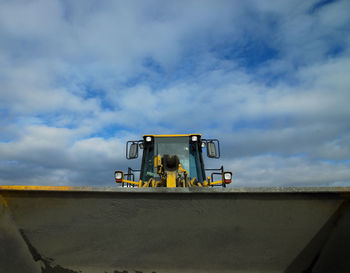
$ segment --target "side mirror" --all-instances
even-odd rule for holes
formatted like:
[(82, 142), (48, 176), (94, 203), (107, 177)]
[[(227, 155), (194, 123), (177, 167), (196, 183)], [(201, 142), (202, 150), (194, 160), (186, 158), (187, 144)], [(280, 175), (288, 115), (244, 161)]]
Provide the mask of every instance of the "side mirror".
[(216, 147), (214, 142), (208, 142), (207, 145), (207, 156), (210, 158), (217, 158), (217, 156)]
[(134, 159), (138, 157), (138, 143), (133, 143), (130, 145), (129, 152), (129, 159)]

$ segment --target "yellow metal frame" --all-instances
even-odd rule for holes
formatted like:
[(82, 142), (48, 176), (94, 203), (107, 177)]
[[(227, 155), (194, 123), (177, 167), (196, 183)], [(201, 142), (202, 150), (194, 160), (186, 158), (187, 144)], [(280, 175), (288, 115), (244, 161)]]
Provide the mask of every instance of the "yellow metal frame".
[[(123, 179), (121, 183), (127, 183), (135, 185), (139, 187), (156, 187), (163, 182), (159, 181), (155, 181), (152, 177), (150, 180), (145, 182), (140, 180), (137, 182)], [(197, 184), (194, 183), (195, 179), (194, 177), (189, 183), (190, 186), (195, 187), (207, 187), (211, 186), (224, 184), (225, 183), (221, 180), (217, 181), (209, 182), (205, 180), (202, 182), (197, 182)], [(176, 178), (174, 173), (169, 171), (166, 183), (166, 187), (176, 187)], [(62, 190), (70, 190), (68, 189), (72, 187), (41, 187), (37, 186), (32, 188), (32, 190), (36, 190), (34, 189), (39, 188), (43, 190), (42, 188), (48, 188), (52, 189), (63, 188), (68, 188), (66, 189), (59, 189)], [(18, 186), (17, 190), (18, 189), (26, 190), (28, 186)], [(1, 185), (0, 189), (2, 189)]]
[[(214, 181), (210, 182), (210, 177), (206, 178), (208, 179), (201, 182), (196, 182), (198, 183), (194, 184), (195, 178), (190, 181), (189, 181), (188, 185), (194, 187), (207, 187), (217, 185), (224, 184), (224, 180)], [(148, 180), (150, 181), (138, 181), (138, 182), (126, 180), (125, 181), (124, 176), (122, 182), (131, 184), (136, 185), (139, 187), (156, 187), (160, 184), (163, 182), (156, 181), (153, 179)], [(158, 135), (150, 134), (146, 134), (142, 136), (144, 138), (149, 136), (154, 138), (161, 137), (186, 137), (197, 136), (201, 137), (203, 135), (199, 134), (170, 134)], [(166, 187), (176, 187), (176, 179), (175, 174), (171, 173), (168, 173), (168, 177), (166, 183)], [(158, 170), (159, 171), (162, 166), (161, 161), (161, 157), (162, 156), (158, 155), (154, 157), (154, 165)], [(181, 167), (181, 163), (179, 166), (179, 171), (184, 173), (186, 178), (187, 176), (187, 171)]]
[(167, 172), (166, 187), (171, 188), (175, 188), (176, 186), (176, 173), (175, 171), (173, 172)]
[(127, 183), (139, 186), (140, 182), (140, 181), (137, 182), (128, 180), (122, 179), (122, 183)]
[(210, 186), (215, 185), (219, 185), (224, 183), (222, 180), (220, 181), (214, 181), (209, 183)]

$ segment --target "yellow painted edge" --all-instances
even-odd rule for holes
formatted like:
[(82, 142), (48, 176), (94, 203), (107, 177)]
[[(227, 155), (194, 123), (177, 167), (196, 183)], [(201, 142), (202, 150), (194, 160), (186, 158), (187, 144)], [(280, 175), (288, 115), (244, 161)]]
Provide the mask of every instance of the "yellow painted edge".
[(68, 186), (33, 186), (15, 185), (0, 185), (0, 190), (9, 190), (28, 191), (69, 191), (73, 189), (74, 189), (74, 187)]

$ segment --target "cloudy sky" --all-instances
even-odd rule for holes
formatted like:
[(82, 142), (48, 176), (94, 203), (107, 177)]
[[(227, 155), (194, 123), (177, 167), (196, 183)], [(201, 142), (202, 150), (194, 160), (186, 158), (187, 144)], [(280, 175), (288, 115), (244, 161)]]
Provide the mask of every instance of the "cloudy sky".
[(0, 184), (74, 185), (114, 186), (113, 173), (115, 169), (125, 170), (127, 166), (138, 167), (139, 161), (126, 161), (125, 156), (125, 142), (130, 139), (140, 139), (143, 134), (156, 133), (202, 133), (204, 138), (217, 138), (221, 140), (222, 158), (218, 160), (206, 160), (208, 167), (218, 167), (222, 164), (234, 173), (233, 186), (350, 186), (350, 1), (305, 0), (277, 1), (248, 0), (244, 1), (207, 0), (195, 1), (88, 1), (44, 0), (40, 1), (0, 0)]

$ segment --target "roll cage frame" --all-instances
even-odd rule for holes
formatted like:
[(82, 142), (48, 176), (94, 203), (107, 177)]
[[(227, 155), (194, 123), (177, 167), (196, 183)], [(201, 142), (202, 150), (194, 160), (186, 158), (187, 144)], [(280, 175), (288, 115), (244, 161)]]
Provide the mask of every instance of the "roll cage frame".
[[(220, 145), (220, 141), (217, 139), (201, 139), (199, 135), (199, 142), (198, 146), (200, 149), (199, 151), (201, 164), (203, 168), (202, 167), (204, 174), (204, 178), (206, 178), (206, 171), (211, 172), (210, 175), (211, 181), (213, 181), (214, 176), (222, 176), (224, 172), (224, 167), (222, 166), (219, 168), (205, 168), (205, 166), (202, 154), (202, 148), (207, 147), (209, 143), (213, 143), (217, 148), (217, 154), (214, 156), (209, 156), (209, 152), (207, 148), (207, 157), (217, 159), (221, 158)], [(144, 136), (142, 140), (130, 140), (126, 142), (126, 158), (129, 160), (138, 158), (138, 148), (144, 149), (147, 136)], [(141, 177), (143, 165), (143, 158), (144, 154), (142, 154), (142, 158), (141, 169), (133, 169), (130, 167), (128, 167), (128, 172), (124, 174), (128, 180), (135, 181), (135, 176), (134, 172), (139, 172)], [(130, 157), (130, 146), (133, 144), (137, 144), (137, 157)], [(222, 185), (211, 185), (211, 187), (219, 186), (226, 187), (226, 183), (222, 183)], [(126, 187), (134, 187), (134, 185), (128, 184), (126, 182)], [(125, 187), (125, 183), (122, 183), (122, 186)], [(153, 135), (150, 137), (158, 137)], [(176, 135), (171, 136), (176, 138)], [(190, 137), (193, 135), (187, 135)]]

